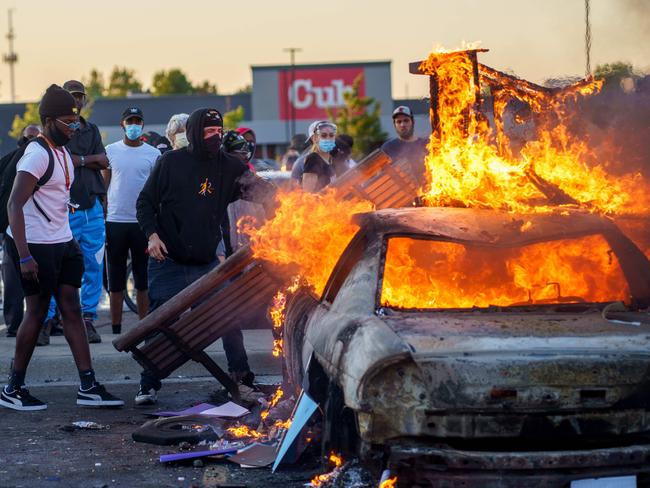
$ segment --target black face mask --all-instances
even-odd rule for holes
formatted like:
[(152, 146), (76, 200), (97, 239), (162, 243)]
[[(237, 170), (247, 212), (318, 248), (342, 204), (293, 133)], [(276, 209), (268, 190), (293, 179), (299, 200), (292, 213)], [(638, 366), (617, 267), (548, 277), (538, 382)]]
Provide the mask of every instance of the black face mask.
[(210, 158), (216, 158), (218, 155), (222, 145), (222, 137), (218, 134), (217, 134), (203, 140), (203, 143), (208, 154)]
[(57, 146), (64, 146), (70, 141), (70, 137), (69, 137), (55, 125), (57, 124), (53, 123), (50, 127), (50, 132), (49, 136), (54, 144)]

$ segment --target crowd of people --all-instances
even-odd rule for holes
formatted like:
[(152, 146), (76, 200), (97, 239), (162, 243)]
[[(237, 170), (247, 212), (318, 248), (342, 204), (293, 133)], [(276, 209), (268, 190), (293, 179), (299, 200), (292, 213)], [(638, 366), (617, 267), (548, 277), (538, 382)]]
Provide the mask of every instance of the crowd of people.
[[(17, 149), (0, 160), (0, 228), (5, 229), (3, 243), (4, 316), (8, 335), (16, 337), (16, 347), (8, 381), (0, 394), (0, 406), (25, 411), (46, 409), (48, 404), (31, 395), (25, 384), (26, 370), (36, 346), (49, 344), (50, 335), (65, 335), (80, 375), (77, 404), (105, 407), (123, 406), (124, 401), (113, 396), (95, 379), (89, 344), (102, 342), (95, 324), (106, 269), (113, 334), (122, 333), (122, 310), (127, 281), (127, 262), (130, 257), (139, 318), (151, 313), (197, 279), (211, 271), (241, 243), (230, 240), (229, 219), (233, 221), (232, 204), (243, 199), (268, 208), (272, 194), (267, 183), (254, 173), (265, 170), (269, 164), (255, 158), (256, 134), (249, 127), (224, 132), (222, 115), (215, 107), (171, 116), (164, 136), (145, 131), (145, 114), (136, 106), (127, 107), (120, 116), (123, 138), (104, 147), (98, 127), (80, 115), (87, 101), (85, 86), (76, 80), (48, 87), (39, 104), (40, 125), (25, 127)], [(322, 119), (311, 124), (306, 138), (294, 140), (282, 158), (283, 167), (291, 172), (292, 185), (316, 193), (357, 164), (351, 157), (354, 140), (348, 135), (338, 133), (336, 124)], [(394, 160), (408, 156), (424, 157), (427, 142), (414, 136), (414, 117), (409, 107), (401, 106), (392, 113), (396, 136), (381, 147)], [(230, 375), (241, 388), (254, 388), (254, 375), (249, 366), (241, 328), (222, 336)], [(153, 371), (143, 370), (135, 405), (154, 404), (162, 384)]]

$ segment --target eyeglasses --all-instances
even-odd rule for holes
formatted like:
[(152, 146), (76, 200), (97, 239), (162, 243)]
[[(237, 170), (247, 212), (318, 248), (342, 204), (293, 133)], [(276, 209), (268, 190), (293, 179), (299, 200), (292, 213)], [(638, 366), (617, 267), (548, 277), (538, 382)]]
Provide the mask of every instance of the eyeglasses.
[(80, 129), (81, 125), (82, 124), (78, 121), (67, 123), (59, 119), (54, 119), (59, 122), (68, 128), (74, 131), (76, 131)]

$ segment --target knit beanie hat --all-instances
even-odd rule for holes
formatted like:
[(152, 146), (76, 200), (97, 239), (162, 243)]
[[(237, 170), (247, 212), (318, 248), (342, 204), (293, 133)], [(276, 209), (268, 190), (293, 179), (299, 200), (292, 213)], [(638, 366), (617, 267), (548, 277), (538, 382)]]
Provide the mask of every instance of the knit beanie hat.
[(41, 100), (39, 107), (39, 114), (41, 118), (48, 117), (54, 117), (70, 115), (77, 115), (78, 111), (73, 96), (66, 90), (55, 84), (51, 84), (47, 89)]

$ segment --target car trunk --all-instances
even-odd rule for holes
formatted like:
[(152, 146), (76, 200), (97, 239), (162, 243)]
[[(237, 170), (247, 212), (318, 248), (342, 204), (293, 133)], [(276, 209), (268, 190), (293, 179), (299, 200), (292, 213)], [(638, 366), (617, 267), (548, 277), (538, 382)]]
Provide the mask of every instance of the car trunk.
[(427, 406), (420, 413), (426, 420), (427, 434), (443, 437), (475, 438), (532, 436), (537, 437), (606, 436), (650, 431), (650, 416), (647, 411), (650, 399), (650, 327), (610, 323), (602, 318), (599, 310), (576, 313), (505, 312), (404, 313), (387, 312), (386, 323), (408, 344), (429, 396)]

